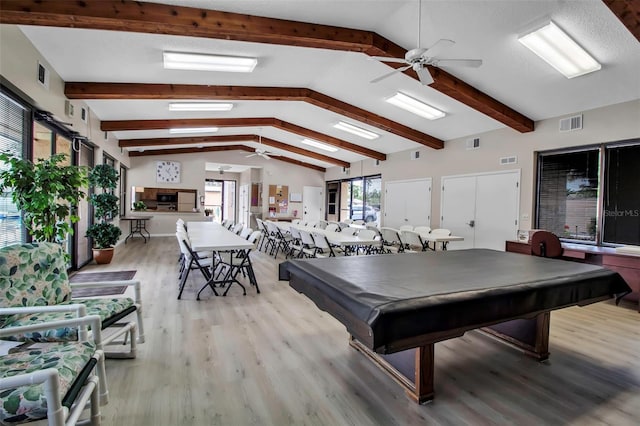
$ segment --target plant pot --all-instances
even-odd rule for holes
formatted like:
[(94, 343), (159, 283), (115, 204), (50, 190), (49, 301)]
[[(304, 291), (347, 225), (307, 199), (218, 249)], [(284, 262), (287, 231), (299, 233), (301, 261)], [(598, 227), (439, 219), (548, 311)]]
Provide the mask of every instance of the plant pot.
[(97, 264), (109, 264), (112, 260), (114, 253), (114, 249), (112, 246), (111, 248), (101, 249), (93, 249), (93, 257)]

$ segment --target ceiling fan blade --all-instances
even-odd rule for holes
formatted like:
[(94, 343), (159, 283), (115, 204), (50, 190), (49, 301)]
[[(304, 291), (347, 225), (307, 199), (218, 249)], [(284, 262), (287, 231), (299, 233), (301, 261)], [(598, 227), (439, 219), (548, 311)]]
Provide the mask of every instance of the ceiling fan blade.
[(245, 158), (246, 158), (252, 157), (260, 154), (255, 153), (251, 153), (253, 154), (246, 155)]
[(447, 39), (441, 39), (436, 42), (423, 53), (422, 57), (436, 57), (442, 52), (453, 46), (455, 43), (454, 41)]
[(435, 66), (452, 66), (469, 67), (476, 68), (482, 66), (482, 60), (476, 59), (439, 59), (433, 62)]
[(427, 67), (425, 66), (421, 66), (416, 69), (415, 70), (418, 75), (420, 82), (424, 85), (428, 85), (433, 84), (434, 80)]
[(262, 156), (261, 157), (267, 160), (270, 160), (271, 159), (270, 156), (264, 153), (258, 155)]
[(383, 62), (400, 63), (406, 63), (406, 60), (403, 58), (396, 58), (377, 56), (372, 56), (368, 58), (371, 60), (375, 60)]
[(413, 66), (411, 64), (407, 66), (396, 69), (389, 73), (385, 74), (370, 81), (370, 83), (376, 83), (397, 73), (405, 71)]

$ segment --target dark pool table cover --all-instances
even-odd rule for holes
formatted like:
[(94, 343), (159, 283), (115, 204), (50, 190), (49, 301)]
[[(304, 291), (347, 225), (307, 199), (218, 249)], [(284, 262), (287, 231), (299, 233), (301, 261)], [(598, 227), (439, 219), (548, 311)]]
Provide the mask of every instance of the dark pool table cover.
[(386, 345), (395, 341), (421, 335), (525, 316), (534, 313), (573, 305), (600, 297), (625, 294), (631, 290), (623, 279), (615, 272), (598, 266), (484, 249), (471, 249), (425, 253), (291, 260), (280, 264), (279, 278), (286, 281), (295, 276), (291, 286), (304, 294), (321, 294), (350, 313), (370, 328), (369, 338), (352, 333), (377, 352), (387, 353)]

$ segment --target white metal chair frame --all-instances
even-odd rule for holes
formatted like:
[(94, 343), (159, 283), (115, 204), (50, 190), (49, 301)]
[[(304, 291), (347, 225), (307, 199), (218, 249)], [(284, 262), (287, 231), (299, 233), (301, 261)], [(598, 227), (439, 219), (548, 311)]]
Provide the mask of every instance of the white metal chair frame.
[[(78, 424), (83, 411), (89, 406), (90, 410), (90, 418), (81, 423), (99, 426), (101, 421), (100, 405), (108, 404), (108, 393), (101, 331), (101, 320), (99, 316), (94, 315), (83, 317), (35, 324), (24, 326), (0, 329), (0, 338), (10, 336), (16, 333), (22, 333), (55, 329), (66, 327), (79, 327), (86, 330), (87, 325), (92, 329), (91, 338), (96, 346), (96, 350), (92, 357), (96, 362), (91, 374), (87, 379), (75, 398), (70, 409), (63, 405), (59, 389), (59, 378), (57, 370), (53, 368), (49, 368), (23, 374), (0, 378), (0, 390), (11, 389), (18, 387), (42, 384), (47, 402), (47, 420), (49, 426), (72, 426)], [(78, 336), (87, 334), (79, 332)]]

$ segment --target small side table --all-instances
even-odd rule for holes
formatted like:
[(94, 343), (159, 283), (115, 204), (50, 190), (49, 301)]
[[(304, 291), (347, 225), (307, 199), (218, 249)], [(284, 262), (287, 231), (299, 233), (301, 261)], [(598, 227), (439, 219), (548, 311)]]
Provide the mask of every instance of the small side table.
[(120, 217), (120, 221), (121, 220), (129, 221), (130, 225), (130, 230), (129, 234), (125, 240), (125, 245), (128, 239), (133, 237), (135, 233), (143, 237), (146, 244), (147, 238), (151, 238), (150, 234), (146, 228), (146, 222), (154, 217), (152, 216), (128, 216), (126, 217)]

